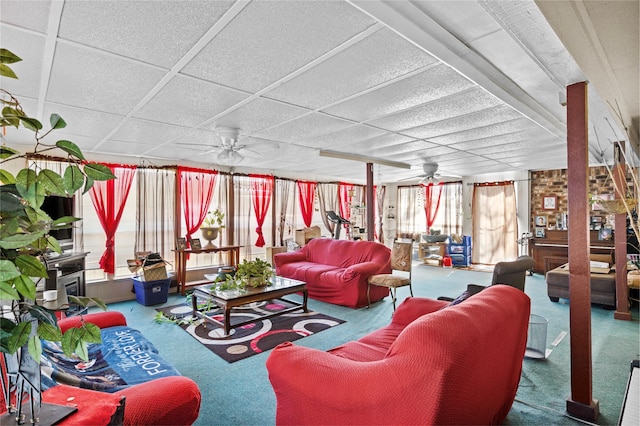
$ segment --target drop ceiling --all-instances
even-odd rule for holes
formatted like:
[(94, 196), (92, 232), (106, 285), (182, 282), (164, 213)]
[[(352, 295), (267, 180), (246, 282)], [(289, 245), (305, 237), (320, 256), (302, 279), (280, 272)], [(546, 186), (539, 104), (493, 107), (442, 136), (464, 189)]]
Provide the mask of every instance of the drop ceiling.
[[(543, 2), (525, 1), (125, 1), (0, 1), (0, 44), (24, 59), (13, 67), (20, 80), (0, 79), (1, 87), (19, 97), (28, 114), (46, 121), (51, 112), (60, 114), (69, 123), (55, 138), (75, 141), (89, 158), (148, 165), (185, 164), (228, 171), (231, 165), (220, 162), (214, 146), (221, 143), (215, 129), (222, 126), (239, 128), (243, 159), (233, 170), (271, 173), (284, 177), (365, 182), (365, 166), (362, 162), (318, 155), (325, 149), (372, 160), (407, 164), (408, 168), (375, 165), (375, 179), (387, 183), (420, 177), (423, 162), (438, 162), (440, 172), (468, 177), (490, 173), (566, 168), (566, 111), (559, 101), (568, 84), (589, 80), (590, 148), (593, 164), (610, 156), (612, 140), (626, 140), (637, 151), (638, 103), (638, 2), (612, 1)], [(8, 130), (5, 143), (33, 146), (31, 133), (21, 130)]]

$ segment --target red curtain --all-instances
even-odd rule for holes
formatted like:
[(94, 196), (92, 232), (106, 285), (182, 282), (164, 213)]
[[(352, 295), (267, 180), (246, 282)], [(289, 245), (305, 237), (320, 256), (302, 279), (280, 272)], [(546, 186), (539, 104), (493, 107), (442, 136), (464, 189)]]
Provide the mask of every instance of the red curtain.
[(253, 205), (258, 225), (256, 231), (258, 238), (255, 244), (257, 248), (265, 246), (265, 241), (263, 236), (262, 227), (267, 214), (272, 196), (274, 183), (274, 176), (256, 175), (249, 175), (251, 180), (252, 196)]
[(442, 183), (438, 183), (437, 188), (432, 182), (427, 185), (423, 185), (425, 189), (425, 202), (424, 207), (426, 219), (427, 227), (427, 232), (430, 230), (435, 220), (440, 204), (441, 197), (442, 193)]
[(116, 178), (108, 181), (95, 181), (89, 193), (100, 222), (106, 237), (105, 250), (99, 261), (100, 268), (106, 273), (111, 274), (115, 274), (115, 236), (136, 170), (136, 166), (104, 164), (109, 167)]
[(339, 193), (338, 193), (340, 216), (346, 219), (350, 219), (350, 199), (349, 192), (354, 189), (354, 186), (355, 185), (341, 182), (339, 184)]
[(315, 194), (317, 184), (314, 182), (297, 181), (297, 185), (299, 193), (299, 202), (301, 210), (304, 223), (306, 227), (310, 227), (312, 222), (312, 218), (314, 206)]
[(183, 167), (178, 167), (178, 184), (182, 208), (184, 214), (187, 244), (193, 234), (197, 231), (207, 215), (211, 202), (218, 172), (208, 170)]

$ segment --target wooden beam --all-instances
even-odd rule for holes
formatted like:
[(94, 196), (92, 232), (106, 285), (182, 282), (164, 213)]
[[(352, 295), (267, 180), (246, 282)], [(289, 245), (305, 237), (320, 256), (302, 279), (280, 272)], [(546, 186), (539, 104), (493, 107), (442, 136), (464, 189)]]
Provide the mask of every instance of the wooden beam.
[(374, 241), (374, 236), (375, 220), (374, 215), (375, 210), (374, 199), (374, 180), (373, 163), (367, 163), (366, 166), (366, 203), (367, 223), (366, 227), (367, 231), (367, 241)]
[(591, 292), (589, 256), (590, 252), (588, 189), (588, 135), (587, 82), (581, 82), (567, 86), (567, 139), (568, 161), (568, 198), (569, 222), (568, 233), (570, 237), (568, 250), (570, 270), (569, 275), (570, 310), (571, 382), (571, 396), (566, 402), (567, 412), (575, 417), (594, 422), (599, 415), (599, 402), (592, 398), (592, 359), (591, 336)]
[[(615, 234), (614, 232), (615, 244), (616, 286), (616, 310), (614, 314), (615, 319), (631, 321), (632, 316), (629, 310), (628, 301), (627, 266), (627, 212), (615, 214), (614, 225), (615, 223)], [(615, 199), (625, 200), (626, 196), (626, 167), (625, 158), (623, 152), (625, 148), (624, 141), (614, 143), (614, 161), (613, 178), (615, 185)]]

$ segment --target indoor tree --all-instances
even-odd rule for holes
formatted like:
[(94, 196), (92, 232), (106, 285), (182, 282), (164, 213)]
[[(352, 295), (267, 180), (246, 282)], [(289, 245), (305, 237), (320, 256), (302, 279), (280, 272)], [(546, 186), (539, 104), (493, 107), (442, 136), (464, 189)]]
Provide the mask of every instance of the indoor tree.
[[(49, 234), (50, 230), (72, 227), (73, 223), (81, 219), (68, 216), (53, 221), (41, 208), (46, 195), (70, 196), (81, 190), (87, 193), (95, 180), (107, 180), (115, 178), (108, 167), (97, 163), (87, 162), (77, 145), (67, 140), (58, 140), (49, 144), (53, 130), (65, 128), (66, 123), (58, 114), (52, 114), (49, 120), (50, 128), (45, 130), (40, 121), (26, 114), (18, 100), (9, 92), (0, 87), (2, 140), (0, 148), (0, 164), (13, 160), (24, 161), (26, 154), (8, 146), (5, 141), (6, 127), (24, 128), (33, 132), (35, 140), (33, 155), (56, 150), (66, 156), (67, 167), (62, 175), (51, 170), (26, 168), (19, 170), (15, 176), (4, 168), (0, 169), (0, 261), (0, 297), (5, 305), (1, 318), (0, 351), (13, 355), (25, 344), (32, 358), (39, 362), (42, 350), (40, 339), (61, 342), (66, 355), (74, 354), (87, 360), (87, 343), (100, 342), (100, 332), (97, 326), (83, 322), (82, 328), (73, 328), (62, 334), (54, 313), (36, 304), (36, 288), (39, 281), (47, 278), (46, 253), (51, 251), (61, 253), (59, 242)], [(0, 49), (0, 75), (9, 78), (18, 78), (9, 65), (22, 60), (7, 49)], [(73, 302), (85, 306), (92, 301), (106, 310), (104, 303), (97, 299), (70, 297)]]

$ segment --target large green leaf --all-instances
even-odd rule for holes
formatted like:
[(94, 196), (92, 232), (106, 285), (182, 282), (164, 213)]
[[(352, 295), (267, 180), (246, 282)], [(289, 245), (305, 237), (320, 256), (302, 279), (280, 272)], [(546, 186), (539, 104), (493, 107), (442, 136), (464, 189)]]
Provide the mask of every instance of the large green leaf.
[(36, 285), (30, 277), (24, 274), (23, 274), (13, 280), (13, 285), (19, 293), (19, 294), (29, 300), (35, 300), (36, 296)]
[(83, 195), (87, 193), (90, 190), (94, 183), (94, 181), (91, 177), (87, 175), (86, 178), (85, 185), (83, 191)]
[(24, 233), (12, 235), (0, 240), (0, 247), (7, 249), (17, 249), (25, 247), (34, 242), (45, 235), (44, 231), (39, 232), (31, 233)]
[(71, 227), (73, 223), (81, 220), (82, 219), (71, 216), (63, 216), (53, 221), (51, 225), (51, 229), (60, 229), (67, 228)]
[(59, 342), (62, 338), (62, 333), (60, 329), (56, 326), (45, 322), (41, 322), (38, 326), (38, 335), (42, 338), (49, 341), (54, 342)]
[(9, 50), (2, 48), (0, 48), (0, 63), (6, 64), (9, 63), (15, 63), (21, 61), (22, 61), (22, 59)]
[(42, 353), (42, 346), (40, 338), (36, 335), (30, 337), (28, 341), (28, 351), (32, 358), (39, 364), (41, 359)]
[(17, 79), (18, 78), (11, 68), (4, 64), (0, 63), (0, 75), (5, 77)]
[(60, 129), (66, 127), (66, 123), (62, 117), (55, 113), (54, 113), (50, 115), (50, 120), (51, 128), (54, 129)]
[(26, 255), (19, 255), (14, 262), (16, 266), (23, 274), (34, 277), (40, 277), (47, 278), (48, 276), (47, 271), (45, 266), (36, 256)]
[(58, 140), (55, 146), (64, 151), (68, 154), (78, 159), (83, 160), (85, 159), (79, 147), (74, 143), (70, 141), (66, 140)]
[(69, 165), (65, 170), (63, 180), (65, 190), (68, 194), (72, 194), (81, 188), (84, 183), (84, 175), (78, 166), (74, 164), (75, 165)]
[(20, 120), (25, 128), (27, 128), (33, 131), (40, 130), (42, 129), (42, 125), (41, 122), (34, 118), (30, 117), (20, 117)]
[(10, 282), (4, 281), (0, 281), (0, 299), (4, 301), (19, 300), (20, 297), (17, 291)]
[[(18, 192), (15, 184), (8, 184), (4, 185), (0, 185), (0, 210), (4, 213), (10, 212), (12, 216), (24, 209), (23, 201)], [(5, 214), (1, 215), (5, 217)]]
[(101, 181), (111, 180), (117, 178), (113, 174), (108, 166), (98, 163), (89, 163), (84, 165), (84, 171), (86, 175), (90, 177), (94, 180)]
[(10, 281), (17, 277), (21, 275), (20, 271), (18, 270), (13, 262), (8, 260), (0, 260), (0, 281), (4, 282), (5, 281)]
[(6, 125), (12, 126), (18, 128), (20, 123), (20, 117), (24, 115), (18, 110), (10, 106), (5, 106), (2, 110), (2, 116), (3, 120), (8, 124)]
[(57, 253), (62, 253), (62, 249), (58, 241), (55, 237), (49, 235), (46, 238), (47, 243), (47, 247)]
[(4, 169), (0, 169), (0, 182), (4, 184), (14, 184), (15, 182), (15, 178), (11, 173)]
[(66, 195), (65, 187), (63, 181), (62, 177), (57, 173), (53, 171), (48, 169), (44, 169), (37, 175), (37, 180), (49, 193), (57, 195)]
[(0, 239), (14, 234), (18, 232), (19, 226), (19, 222), (17, 217), (11, 217), (13, 218), (3, 219), (2, 224), (0, 227)]
[(37, 185), (37, 175), (35, 171), (30, 169), (21, 169), (16, 176), (16, 182), (15, 186), (17, 190), (21, 197), (27, 200), (30, 204), (34, 205), (33, 201), (36, 199), (35, 195), (37, 191), (36, 187)]
[(63, 351), (66, 356), (72, 356), (80, 339), (81, 330), (77, 328), (70, 328), (62, 335), (61, 343)]
[(11, 335), (7, 339), (7, 346), (10, 353), (14, 353), (21, 347), (26, 344), (28, 340), (31, 333), (32, 325), (30, 322), (19, 322), (16, 326), (12, 331)]
[(5, 159), (17, 154), (21, 153), (20, 152), (14, 149), (4, 145), (0, 145), (0, 159)]

